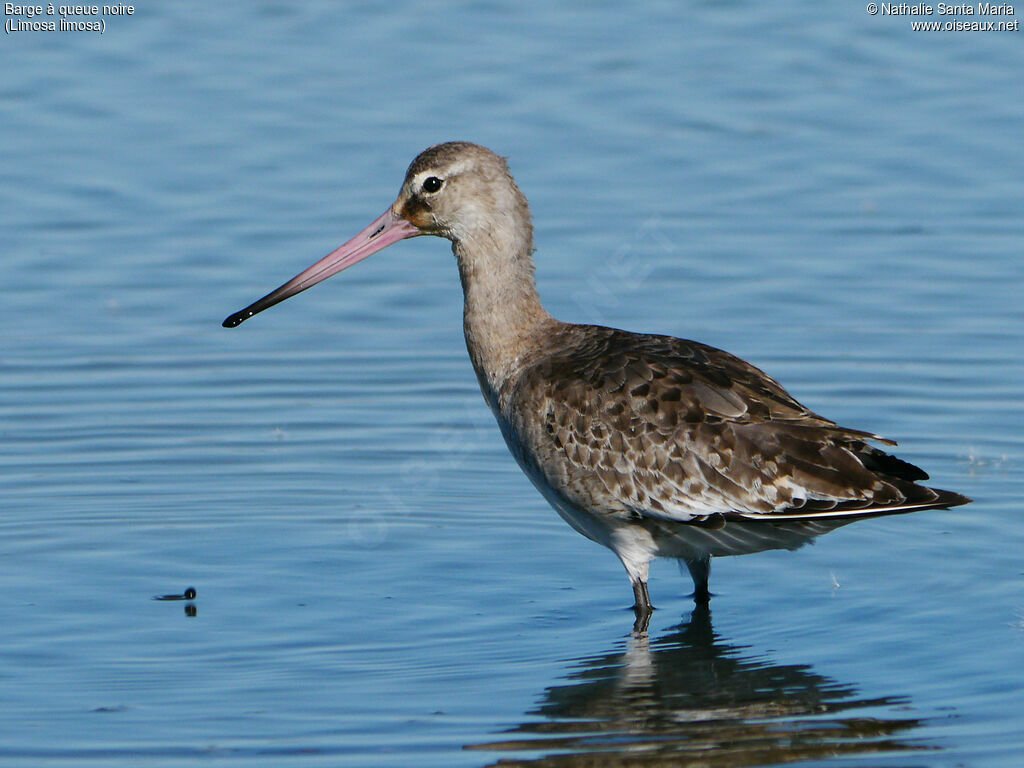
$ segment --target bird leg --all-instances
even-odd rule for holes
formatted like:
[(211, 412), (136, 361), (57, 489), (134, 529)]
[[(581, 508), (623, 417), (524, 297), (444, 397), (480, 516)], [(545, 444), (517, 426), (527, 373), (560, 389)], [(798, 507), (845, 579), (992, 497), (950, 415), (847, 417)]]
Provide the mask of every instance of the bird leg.
[(646, 630), (648, 624), (654, 607), (651, 603), (646, 581), (640, 580), (632, 582), (635, 599), (634, 610), (636, 616), (636, 620), (634, 626), (634, 631), (642, 632)]
[(688, 559), (684, 561), (694, 582), (695, 588), (692, 596), (697, 604), (708, 604), (711, 594), (708, 587), (710, 568), (710, 555), (705, 554), (702, 558), (692, 560)]

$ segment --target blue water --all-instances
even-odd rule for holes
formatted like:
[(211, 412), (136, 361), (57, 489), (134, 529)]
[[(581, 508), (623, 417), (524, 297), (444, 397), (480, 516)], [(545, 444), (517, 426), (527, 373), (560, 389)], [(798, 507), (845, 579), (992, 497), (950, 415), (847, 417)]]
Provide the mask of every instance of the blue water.
[[(235, 764), (281, 766), (681, 765), (1015, 766), (1024, 754), (1024, 438), (1024, 232), (1022, 32), (913, 33), (909, 19), (811, 3), (583, 4), (398, 3), (149, 3), (93, 32), (17, 32), (0, 39), (0, 225), (4, 234), (0, 358), (0, 758), (2, 766)], [(652, 569), (655, 615), (647, 637), (630, 637), (632, 596), (618, 561), (562, 524), (515, 467), (482, 401), (463, 349), (459, 282), (447, 244), (427, 237), (405, 243), (230, 332), (219, 322), (353, 235), (392, 202), (409, 160), (427, 144), (472, 139), (505, 154), (535, 213), (539, 289), (556, 317), (685, 336), (723, 347), (768, 370), (808, 406), (843, 423), (899, 439), (900, 455), (927, 468), (936, 484), (974, 497), (973, 506), (856, 523), (796, 552), (771, 552), (714, 563), (711, 612), (692, 614), (688, 582), (667, 562)], [(151, 599), (195, 587), (193, 601)]]

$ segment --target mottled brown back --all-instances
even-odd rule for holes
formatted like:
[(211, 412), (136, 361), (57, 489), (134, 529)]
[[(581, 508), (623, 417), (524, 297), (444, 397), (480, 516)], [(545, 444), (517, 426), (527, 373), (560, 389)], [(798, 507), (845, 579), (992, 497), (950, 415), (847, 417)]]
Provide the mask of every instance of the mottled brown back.
[(731, 354), (699, 343), (665, 336), (633, 334), (609, 328), (559, 324), (502, 394), (503, 409), (541, 472), (577, 506), (608, 515), (686, 520), (717, 514), (807, 514), (878, 511), (903, 505), (943, 506), (966, 502), (964, 497), (915, 485), (926, 473), (867, 444), (867, 439), (883, 440), (867, 432), (843, 428), (803, 407), (767, 374)]

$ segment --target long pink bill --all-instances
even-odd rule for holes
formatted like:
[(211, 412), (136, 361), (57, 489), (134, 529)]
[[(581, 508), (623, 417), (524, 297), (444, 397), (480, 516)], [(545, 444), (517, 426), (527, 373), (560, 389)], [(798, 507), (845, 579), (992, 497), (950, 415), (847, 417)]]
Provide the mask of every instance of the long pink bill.
[(223, 327), (234, 328), (254, 315), (330, 277), (394, 243), (420, 234), (419, 230), (405, 219), (395, 215), (389, 207), (387, 211), (356, 236), (304, 271), (262, 298), (224, 320)]

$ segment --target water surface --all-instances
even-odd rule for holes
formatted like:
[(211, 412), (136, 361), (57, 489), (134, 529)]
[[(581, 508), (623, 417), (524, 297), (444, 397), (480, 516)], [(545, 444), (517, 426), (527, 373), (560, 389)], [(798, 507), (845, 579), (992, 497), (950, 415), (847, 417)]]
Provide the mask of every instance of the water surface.
[[(640, 11), (588, 4), (389, 4), (178, 3), (141, 7), (97, 33), (13, 33), (0, 41), (0, 211), (5, 292), (0, 320), (0, 765), (619, 765), (733, 765), (1018, 766), (1024, 746), (1024, 531), (1020, 515), (1024, 364), (1022, 126), (1020, 33), (911, 33), (908, 20), (798, 3), (653, 4)], [(539, 289), (558, 318), (679, 335), (724, 347), (769, 371), (806, 405), (843, 423), (899, 439), (901, 456), (926, 467), (936, 484), (976, 498), (972, 506), (851, 524), (796, 552), (771, 552), (714, 563), (711, 612), (694, 612), (674, 563), (656, 563), (650, 586), (657, 610), (647, 637), (631, 637), (630, 590), (616, 558), (568, 529), (518, 472), (483, 403), (463, 349), (459, 282), (446, 242), (411, 240), (229, 332), (219, 322), (360, 230), (392, 201), (409, 160), (427, 144), (472, 139), (505, 154), (535, 213)], [(153, 601), (189, 586), (193, 601)]]

